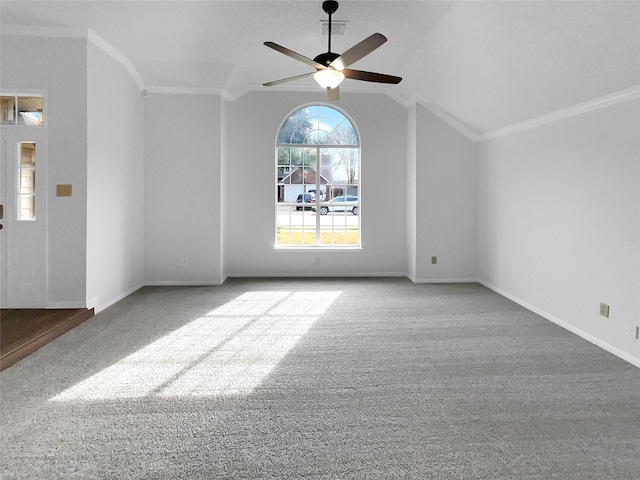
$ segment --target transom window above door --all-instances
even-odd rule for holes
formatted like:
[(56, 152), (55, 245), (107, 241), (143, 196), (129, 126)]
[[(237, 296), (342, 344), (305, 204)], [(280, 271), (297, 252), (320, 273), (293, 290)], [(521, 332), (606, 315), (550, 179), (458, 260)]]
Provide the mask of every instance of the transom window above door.
[(11, 95), (3, 95), (0, 98), (0, 124), (4, 126), (14, 125), (39, 126), (43, 125), (43, 97), (36, 95), (29, 96)]
[(358, 133), (353, 123), (346, 115), (335, 108), (323, 105), (311, 105), (300, 108), (284, 119), (276, 138), (276, 247), (360, 247), (360, 149)]

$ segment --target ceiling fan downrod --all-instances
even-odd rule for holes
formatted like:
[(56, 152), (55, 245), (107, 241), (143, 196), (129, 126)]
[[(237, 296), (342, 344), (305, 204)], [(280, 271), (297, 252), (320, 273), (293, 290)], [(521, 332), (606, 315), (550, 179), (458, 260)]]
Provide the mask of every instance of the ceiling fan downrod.
[(331, 45), (332, 23), (332, 14), (336, 12), (339, 6), (338, 1), (327, 0), (323, 2), (322, 8), (328, 15), (328, 53), (331, 53)]
[(325, 0), (322, 5), (324, 12), (328, 14), (328, 52), (317, 55), (313, 60), (317, 62), (328, 67), (334, 60), (341, 55), (331, 52), (332, 19), (332, 15), (338, 9), (339, 5), (337, 1), (329, 0)]

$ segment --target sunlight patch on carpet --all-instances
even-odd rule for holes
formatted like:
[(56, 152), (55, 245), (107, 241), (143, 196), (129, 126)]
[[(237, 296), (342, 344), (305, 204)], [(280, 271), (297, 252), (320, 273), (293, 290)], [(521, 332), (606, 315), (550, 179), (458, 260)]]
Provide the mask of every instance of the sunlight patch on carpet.
[(248, 292), (163, 337), (50, 399), (52, 401), (97, 400), (149, 397), (220, 396), (248, 395), (262, 382), (323, 314), (342, 292), (338, 291), (291, 292), (271, 291), (267, 292)]

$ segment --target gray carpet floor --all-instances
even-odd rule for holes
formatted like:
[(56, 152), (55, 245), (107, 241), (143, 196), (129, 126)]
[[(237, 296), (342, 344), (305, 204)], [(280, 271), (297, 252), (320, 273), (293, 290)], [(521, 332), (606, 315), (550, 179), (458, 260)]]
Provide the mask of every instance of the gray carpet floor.
[(2, 479), (208, 479), (212, 478), (287, 479), (415, 478), (423, 479), (640, 479), (640, 370), (477, 284), (417, 285), (403, 279), (230, 279), (222, 287), (147, 287), (130, 296), (1, 373), (1, 419), (0, 472)]

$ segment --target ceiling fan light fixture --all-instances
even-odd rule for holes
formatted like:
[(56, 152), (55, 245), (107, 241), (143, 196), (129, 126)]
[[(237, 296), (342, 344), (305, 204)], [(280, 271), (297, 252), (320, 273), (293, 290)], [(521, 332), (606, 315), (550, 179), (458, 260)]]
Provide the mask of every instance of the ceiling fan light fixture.
[(336, 88), (344, 80), (345, 76), (342, 72), (331, 68), (320, 70), (314, 74), (314, 79), (321, 87), (325, 89), (329, 89)]
[(336, 53), (331, 51), (332, 20), (332, 14), (337, 11), (339, 4), (334, 0), (325, 0), (322, 5), (323, 10), (328, 16), (327, 28), (328, 40), (328, 50), (312, 59), (272, 42), (263, 42), (266, 46), (308, 65), (314, 67), (316, 71), (281, 79), (263, 84), (265, 86), (272, 86), (313, 75), (315, 80), (322, 88), (326, 89), (330, 100), (335, 101), (339, 98), (338, 87), (346, 76), (351, 79), (378, 83), (395, 84), (399, 83), (402, 79), (401, 77), (371, 72), (349, 69), (347, 67), (369, 54), (385, 43), (388, 39), (380, 33), (375, 33), (356, 44), (341, 54)]

